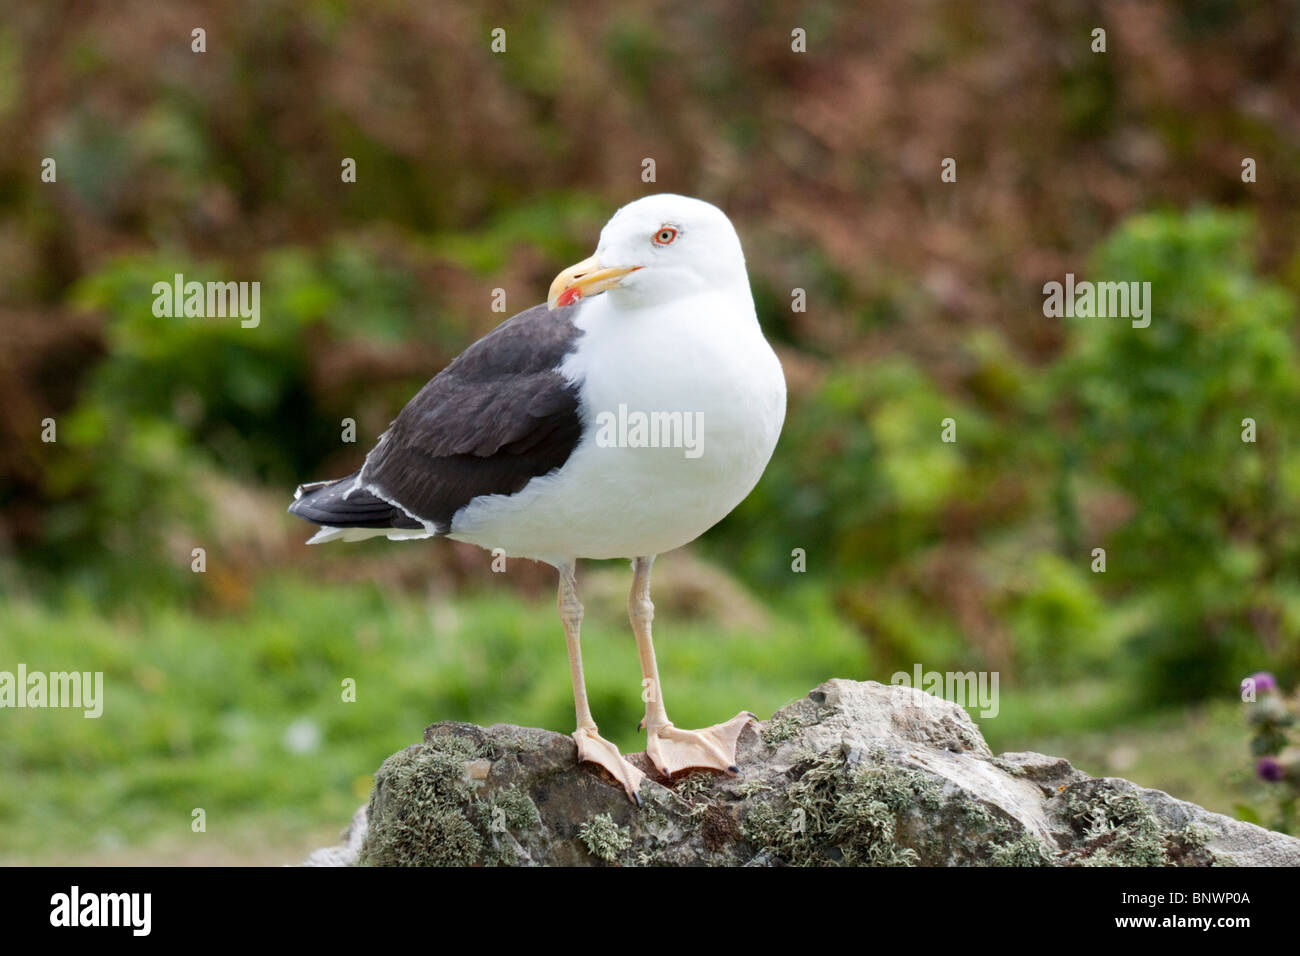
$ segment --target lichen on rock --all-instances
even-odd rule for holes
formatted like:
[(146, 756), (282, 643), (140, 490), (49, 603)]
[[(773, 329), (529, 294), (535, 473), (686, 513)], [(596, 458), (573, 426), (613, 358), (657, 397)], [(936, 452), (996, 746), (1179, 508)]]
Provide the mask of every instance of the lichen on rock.
[(579, 828), (579, 835), (589, 851), (596, 857), (607, 862), (614, 862), (632, 846), (632, 839), (626, 828), (618, 826), (607, 812), (595, 816)]
[(1211, 832), (1202, 824), (1189, 824), (1178, 827), (1167, 826), (1138, 795), (1136, 788), (1123, 789), (1115, 781), (1103, 779), (1080, 782), (1062, 792), (1066, 816), (1081, 840), (1076, 847), (1063, 855), (1062, 864), (1086, 866), (1134, 866), (1213, 865), (1216, 857), (1205, 847)]
[(796, 865), (864, 864), (873, 865), (912, 865), (918, 858), (915, 851), (898, 844), (896, 837), (898, 816), (919, 805), (933, 807), (941, 785), (919, 773), (879, 763), (870, 766), (854, 762), (851, 755), (828, 751), (798, 766), (795, 781), (780, 793), (758, 801), (741, 822), (741, 833), (768, 860)]
[(440, 735), (390, 756), (378, 770), (366, 814), (367, 832), (361, 843), (357, 861), (361, 865), (390, 866), (419, 866), (514, 865), (519, 856), (507, 838), (510, 831), (536, 826), (540, 821), (536, 808), (526, 794), (512, 786), (478, 794), (471, 767), (493, 752), (484, 742), (460, 736)]
[(462, 738), (446, 737), (433, 746), (419, 745), (390, 756), (378, 771), (368, 810), (368, 833), (362, 845), (359, 862), (367, 865), (428, 866), (468, 865), (481, 861), (482, 837), (463, 811), (469, 788), (463, 781), (464, 763), (478, 755), (478, 747)]
[(571, 736), (531, 728), (445, 723), (428, 726), (423, 742), (390, 756), (378, 770), (369, 803), (357, 813), (341, 845), (312, 853), (311, 865), (757, 865), (844, 866), (848, 865), (1105, 866), (1300, 865), (1300, 841), (1222, 816), (1124, 780), (1091, 778), (1060, 758), (1030, 753), (993, 754), (963, 709), (910, 688), (832, 679), (742, 734), (738, 747), (739, 778), (702, 769), (664, 779), (641, 753), (628, 757), (647, 773), (637, 808), (604, 770), (579, 763)]

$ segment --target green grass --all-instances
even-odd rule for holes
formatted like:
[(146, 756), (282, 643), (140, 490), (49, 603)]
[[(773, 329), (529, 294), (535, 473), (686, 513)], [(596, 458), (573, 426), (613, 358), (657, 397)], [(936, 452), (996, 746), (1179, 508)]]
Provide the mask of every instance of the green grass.
[[(7, 710), (0, 745), (0, 861), (292, 861), (346, 820), (369, 792), (372, 771), (391, 753), (419, 739), (431, 721), (507, 722), (569, 732), (575, 724), (564, 642), (552, 600), (526, 601), (503, 586), (454, 599), (422, 598), (370, 583), (325, 587), (287, 574), (266, 579), (241, 612), (214, 616), (171, 606), (109, 614), (88, 604), (14, 601), (0, 608), (6, 622), (0, 669), (104, 671), (104, 716), (91, 720), (72, 710)], [(1094, 678), (1065, 686), (1002, 688), (999, 717), (977, 720), (994, 750), (1035, 750), (1067, 758), (1090, 774), (1120, 775), (1231, 815), (1239, 803), (1258, 803), (1239, 708), (1231, 703), (1137, 717), (1143, 708), (1122, 682)], [(658, 614), (656, 644), (670, 714), (680, 727), (706, 726), (749, 708), (764, 718), (830, 676), (888, 681), (889, 675), (871, 664), (863, 642), (811, 587), (766, 613), (766, 623), (734, 627), (721, 617)], [(617, 601), (592, 593), (584, 625), (583, 646), (589, 696), (602, 732), (626, 751), (642, 750), (640, 676), (633, 639)], [(206, 834), (191, 832), (193, 809), (206, 811)], [(342, 701), (342, 681), (356, 681), (356, 702)]]
[[(172, 607), (108, 616), (88, 605), (60, 607), (17, 601), (0, 608), (6, 628), (0, 669), (104, 671), (104, 716), (86, 720), (78, 710), (7, 710), (0, 754), (6, 785), (0, 792), (0, 860), (48, 858), (207, 839), (231, 853), (229, 842), (269, 827), (288, 840), (344, 823), (369, 791), (371, 773), (388, 754), (420, 739), (424, 726), (437, 720), (508, 722), (570, 732), (575, 724), (564, 642), (552, 601), (529, 603), (503, 589), (456, 601), (426, 601), (368, 584), (325, 588), (287, 576), (264, 581), (245, 610), (229, 616), (205, 616)], [(814, 598), (797, 599), (757, 633), (727, 629), (720, 621), (657, 619), (656, 642), (669, 712), (679, 726), (705, 726), (749, 708), (763, 717), (829, 676), (870, 678), (862, 643)], [(635, 647), (625, 618), (589, 610), (584, 627), (584, 658), (591, 704), (604, 733), (627, 751), (642, 749), (640, 683)], [(191, 835), (192, 809), (206, 811), (206, 834)], [(356, 681), (356, 702), (342, 701), (343, 679)], [(291, 746), (292, 727), (303, 741)]]

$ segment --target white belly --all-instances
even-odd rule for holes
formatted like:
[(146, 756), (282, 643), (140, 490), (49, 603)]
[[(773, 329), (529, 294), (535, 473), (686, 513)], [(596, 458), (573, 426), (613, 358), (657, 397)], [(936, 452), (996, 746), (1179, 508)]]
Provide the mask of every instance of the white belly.
[[(517, 556), (559, 563), (576, 558), (611, 558), (658, 554), (693, 540), (728, 514), (754, 488), (774, 450), (785, 413), (785, 384), (779, 363), (751, 314), (729, 317), (716, 298), (704, 294), (671, 314), (635, 318), (600, 307), (602, 299), (594, 299), (584, 308), (580, 322), (586, 333), (564, 367), (567, 374), (583, 383), (584, 438), (561, 469), (531, 481), (520, 493), (477, 498), (454, 516), (451, 537)], [(638, 423), (659, 426), (638, 430)]]

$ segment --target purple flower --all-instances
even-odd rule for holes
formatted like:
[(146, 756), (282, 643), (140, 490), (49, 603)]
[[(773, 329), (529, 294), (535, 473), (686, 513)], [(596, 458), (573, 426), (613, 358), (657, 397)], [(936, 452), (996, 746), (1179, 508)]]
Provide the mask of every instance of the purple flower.
[(1277, 683), (1275, 677), (1269, 672), (1258, 672), (1251, 675), (1246, 680), (1252, 682), (1256, 691), (1263, 693), (1277, 690)]
[(1281, 782), (1284, 778), (1284, 769), (1281, 763), (1275, 757), (1267, 756), (1259, 760), (1257, 766), (1257, 773), (1260, 778), (1269, 782)]

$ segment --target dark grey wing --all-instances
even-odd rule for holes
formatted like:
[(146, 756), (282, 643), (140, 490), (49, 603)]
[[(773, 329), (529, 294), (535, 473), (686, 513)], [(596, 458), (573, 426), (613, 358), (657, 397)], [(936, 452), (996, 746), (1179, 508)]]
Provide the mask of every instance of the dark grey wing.
[(337, 528), (370, 528), (419, 529), (424, 526), (397, 507), (356, 486), (357, 472), (344, 478), (302, 485), (298, 488), (294, 502), (288, 507), (290, 512), (318, 525)]
[[(446, 534), (454, 514), (476, 496), (518, 493), (531, 479), (563, 466), (581, 438), (578, 386), (557, 371), (565, 356), (573, 351), (581, 334), (572, 321), (580, 304), (551, 311), (543, 303), (514, 316), (468, 348), (431, 381), (405, 406), (367, 458), (357, 480), (349, 481), (350, 492), (338, 497), (338, 506), (347, 509), (356, 498), (360, 519), (394, 520), (393, 527), (410, 527), (383, 513), (381, 502), (397, 507), (403, 513)], [(297, 512), (307, 518), (306, 505)]]

